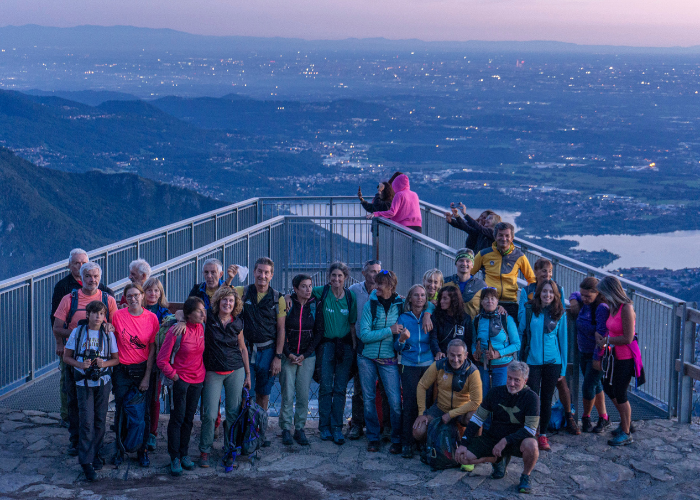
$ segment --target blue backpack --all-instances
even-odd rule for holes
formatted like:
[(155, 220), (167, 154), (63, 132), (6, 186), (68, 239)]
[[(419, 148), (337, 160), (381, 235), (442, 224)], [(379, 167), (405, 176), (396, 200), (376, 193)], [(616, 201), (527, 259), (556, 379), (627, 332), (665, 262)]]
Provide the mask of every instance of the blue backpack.
[[(265, 440), (265, 434), (268, 423), (268, 415), (266, 411), (251, 399), (247, 388), (244, 387), (242, 401), (240, 411), (237, 418), (230, 428), (229, 436), (227, 436), (227, 452), (223, 457), (233, 457), (234, 464), (238, 455), (249, 455), (256, 452), (263, 444)], [(232, 472), (233, 466), (225, 468), (225, 472)], [(253, 457), (250, 462), (254, 462)]]
[(116, 424), (118, 430), (117, 435), (117, 445), (121, 451), (130, 453), (138, 450), (143, 443), (145, 428), (145, 416), (147, 409), (146, 392), (141, 392), (135, 385), (127, 393), (124, 397), (121, 411)]

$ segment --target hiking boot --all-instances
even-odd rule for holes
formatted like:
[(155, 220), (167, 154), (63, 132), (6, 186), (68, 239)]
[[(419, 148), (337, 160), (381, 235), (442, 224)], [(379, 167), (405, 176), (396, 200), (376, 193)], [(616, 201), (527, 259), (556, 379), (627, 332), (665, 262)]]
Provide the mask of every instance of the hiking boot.
[(98, 471), (103, 469), (104, 461), (100, 456), (96, 456), (94, 459), (92, 466), (95, 471)]
[(634, 442), (634, 440), (631, 435), (621, 431), (619, 434), (615, 435), (612, 439), (608, 440), (608, 444), (611, 446), (621, 446), (628, 445)]
[(581, 420), (581, 431), (584, 433), (588, 433), (592, 432), (593, 426), (590, 417), (585, 417), (584, 415)]
[(538, 438), (538, 446), (539, 450), (546, 451), (551, 451), (551, 449), (547, 436), (541, 434)]
[(190, 471), (195, 469), (195, 465), (193, 461), (191, 460), (189, 456), (185, 456), (180, 459), (180, 462), (183, 469)]
[(530, 480), (530, 476), (526, 474), (521, 474), (520, 481), (518, 488), (519, 492), (525, 494), (530, 494), (532, 491)]
[(150, 451), (155, 451), (156, 449), (156, 436), (153, 434), (149, 434), (149, 437), (147, 441), (147, 450)]
[(66, 452), (69, 456), (77, 456), (78, 454), (78, 449), (76, 444), (71, 443), (68, 448)]
[(337, 445), (343, 445), (345, 442), (345, 438), (342, 432), (342, 429), (338, 428), (333, 431), (332, 436), (333, 442)]
[(392, 443), (389, 449), (389, 453), (392, 454), (397, 455), (401, 453), (402, 452), (402, 448), (400, 443)]
[(293, 445), (294, 442), (290, 431), (285, 429), (282, 432), (282, 444), (288, 446)]
[(204, 468), (209, 468), (210, 466), (210, 457), (209, 453), (203, 452), (200, 453), (199, 463), (199, 467)]
[(298, 444), (303, 446), (307, 446), (309, 445), (309, 441), (303, 429), (298, 429), (294, 431), (293, 439), (297, 441)]
[(406, 458), (408, 459), (413, 458), (414, 454), (413, 446), (409, 445), (405, 445), (402, 447), (401, 454), (402, 458)]
[(180, 460), (179, 458), (173, 458), (175, 459), (171, 459), (171, 463), (170, 466), (171, 470), (171, 474), (174, 476), (181, 476), (183, 473), (183, 471)]
[(333, 440), (333, 435), (329, 429), (322, 429), (320, 432), (320, 439), (323, 441), (329, 441)]
[(501, 479), (506, 476), (507, 471), (507, 467), (510, 461), (511, 457), (510, 455), (505, 455), (507, 456), (503, 457), (498, 461), (492, 464), (492, 473), (491, 475), (492, 479)]
[[(614, 436), (616, 436), (622, 433), (624, 433), (620, 424), (615, 430), (613, 430), (611, 434)], [(633, 424), (630, 424), (630, 434), (636, 432), (636, 429), (635, 429)]]
[(86, 480), (90, 482), (97, 480), (97, 474), (91, 464), (83, 464), (82, 467), (86, 477)]
[(601, 417), (599, 417), (596, 425), (592, 430), (591, 432), (599, 434), (600, 433), (602, 433), (608, 429), (611, 425), (609, 419), (605, 419)]
[(232, 454), (226, 454), (222, 459), (222, 464), (224, 467), (224, 472), (228, 473), (232, 471), (236, 468), (238, 468), (238, 464), (234, 464), (234, 459)]
[(388, 442), (391, 441), (391, 436), (392, 430), (390, 426), (385, 426), (382, 431), (381, 433), (380, 440)]
[(473, 472), (475, 467), (473, 464), (464, 464), (462, 465), (461, 465), (460, 469), (465, 472)]
[(573, 414), (569, 414), (566, 418), (566, 424), (567, 432), (572, 435), (580, 435), (581, 431)]
[(367, 451), (372, 453), (380, 451), (379, 450), (380, 446), (380, 442), (378, 441), (369, 441), (367, 447)]
[(140, 466), (144, 468), (146, 468), (150, 466), (150, 461), (147, 450), (143, 452), (138, 453), (138, 461)]
[(352, 425), (348, 433), (347, 434), (347, 438), (351, 440), (356, 440), (360, 438), (364, 433), (362, 427), (358, 425)]

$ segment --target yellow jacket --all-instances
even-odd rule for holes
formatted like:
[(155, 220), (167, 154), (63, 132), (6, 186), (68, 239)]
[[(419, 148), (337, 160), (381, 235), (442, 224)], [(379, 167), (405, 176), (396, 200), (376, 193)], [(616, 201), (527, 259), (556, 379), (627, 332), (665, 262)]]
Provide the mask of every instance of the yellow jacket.
[[(452, 418), (474, 411), (478, 408), (482, 400), (482, 385), (480, 375), (474, 364), (467, 360), (461, 370), (453, 370), (447, 358), (443, 358), (430, 366), (419, 381), (417, 389), (417, 399), (419, 415), (423, 415), (426, 409), (426, 392), (437, 382), (437, 407), (444, 412), (449, 413)], [(457, 379), (453, 382), (455, 375)]]
[(518, 284), (517, 286), (518, 271), (522, 272), (524, 279), (529, 283), (536, 283), (536, 277), (527, 258), (522, 251), (511, 244), (512, 251), (503, 257), (498, 250), (496, 241), (491, 248), (484, 249), (476, 254), (472, 274), (484, 268), (487, 286), (496, 288), (499, 295), (499, 300), (507, 302), (517, 302)]

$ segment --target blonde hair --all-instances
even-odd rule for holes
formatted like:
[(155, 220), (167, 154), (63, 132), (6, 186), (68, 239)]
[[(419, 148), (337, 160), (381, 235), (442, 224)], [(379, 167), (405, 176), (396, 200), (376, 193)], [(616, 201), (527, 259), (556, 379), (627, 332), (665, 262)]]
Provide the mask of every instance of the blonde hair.
[(211, 308), (214, 313), (218, 315), (220, 302), (224, 298), (230, 296), (235, 297), (235, 302), (234, 309), (231, 314), (234, 319), (239, 316), (243, 309), (243, 302), (235, 289), (229, 286), (220, 286), (214, 294), (211, 300)]
[(619, 279), (613, 276), (606, 276), (598, 282), (597, 287), (598, 292), (604, 297), (606, 302), (610, 308), (610, 315), (615, 316), (623, 304), (633, 304), (633, 301), (628, 297), (623, 288)]
[(437, 276), (440, 282), (437, 288), (438, 290), (443, 287), (444, 283), (444, 277), (442, 272), (438, 268), (434, 268), (425, 272), (422, 279), (423, 283), (424, 283), (428, 280), (434, 276)]
[(419, 288), (423, 289), (426, 294), (426, 300), (423, 306), (422, 311), (426, 310), (429, 302), (427, 296), (427, 292), (423, 286), (419, 284), (414, 284), (409, 290), (406, 296), (406, 299), (404, 303), (404, 312), (408, 312), (412, 311), (412, 298), (415, 291)]
[(163, 286), (160, 280), (156, 277), (150, 277), (144, 282), (143, 286), (143, 290), (146, 291), (153, 287), (157, 288), (160, 292), (160, 296), (158, 300), (158, 305), (165, 308), (169, 308), (169, 303), (166, 296)]

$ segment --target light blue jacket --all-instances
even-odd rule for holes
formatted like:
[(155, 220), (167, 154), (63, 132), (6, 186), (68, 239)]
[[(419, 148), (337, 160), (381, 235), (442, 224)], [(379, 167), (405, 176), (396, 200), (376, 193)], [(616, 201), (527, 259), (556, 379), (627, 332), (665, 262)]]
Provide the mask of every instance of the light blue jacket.
[[(533, 299), (536, 289), (537, 283), (532, 283), (520, 289), (519, 300), (518, 323), (523, 324), (526, 318), (525, 305), (529, 300)], [(557, 283), (558, 288), (561, 295), (561, 301), (564, 308), (566, 310), (565, 296), (565, 292), (563, 287)]]
[[(359, 339), (362, 344), (358, 350), (361, 355), (370, 359), (381, 359), (394, 358), (395, 356), (393, 335), (390, 328), (396, 323), (403, 307), (403, 302), (398, 296), (390, 306), (388, 314), (386, 314), (383, 306), (378, 301), (375, 289), (373, 290), (369, 299), (364, 306), (360, 323)], [(376, 304), (376, 317), (374, 321), (372, 319), (372, 314), (371, 310), (373, 300)]]
[[(494, 350), (498, 351), (501, 357), (491, 362), (491, 366), (498, 366), (510, 363), (513, 359), (512, 355), (520, 350), (520, 338), (516, 324), (512, 317), (507, 316), (505, 328), (501, 330), (498, 334), (492, 337), (489, 336), (489, 319), (484, 317), (477, 316), (478, 320), (478, 332), (473, 325), (472, 329), (472, 353), (475, 352), (477, 341), (481, 341), (481, 346), (482, 352), (488, 350), (488, 342), (490, 341)], [(476, 317), (473, 324), (477, 322)], [(482, 360), (477, 360), (477, 365), (478, 363)]]
[[(545, 314), (535, 315), (533, 311), (530, 323), (530, 342), (528, 358), (524, 361), (529, 365), (560, 364), (562, 365), (560, 376), (565, 376), (567, 367), (568, 339), (567, 322), (566, 313), (563, 314), (552, 331), (545, 335), (544, 333), (544, 322)], [(519, 324), (519, 330), (521, 335), (524, 333), (526, 325), (525, 319)]]
[(398, 341), (400, 335), (394, 335), (394, 349), (401, 354), (401, 364), (408, 366), (430, 366), (434, 360), (430, 347), (430, 338), (429, 333), (424, 331), (422, 327), (423, 318), (425, 313), (432, 313), (434, 309), (434, 305), (429, 302), (427, 310), (422, 313), (419, 318), (415, 317), (414, 313), (410, 311), (402, 313), (399, 317), (398, 324), (403, 325), (410, 333), (410, 337), (403, 344)]

